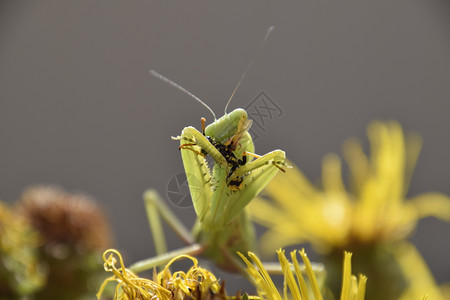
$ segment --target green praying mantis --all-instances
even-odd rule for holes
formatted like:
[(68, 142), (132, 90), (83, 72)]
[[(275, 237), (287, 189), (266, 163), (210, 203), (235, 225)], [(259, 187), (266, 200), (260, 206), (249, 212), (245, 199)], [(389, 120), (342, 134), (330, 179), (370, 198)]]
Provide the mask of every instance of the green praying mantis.
[[(254, 146), (249, 130), (252, 123), (245, 110), (239, 108), (227, 114), (227, 107), (258, 53), (263, 46), (273, 28), (271, 27), (231, 95), (225, 108), (225, 115), (218, 119), (210, 107), (184, 88), (152, 70), (151, 74), (187, 94), (207, 108), (213, 114), (214, 122), (205, 127), (205, 118), (201, 119), (202, 128), (201, 132), (190, 126), (183, 129), (181, 135), (173, 138), (180, 141), (180, 150), (197, 219), (191, 232), (183, 225), (154, 190), (149, 190), (144, 193), (144, 200), (155, 245), (157, 256), (134, 264), (129, 268), (136, 273), (164, 264), (179, 254), (201, 254), (222, 268), (229, 271), (243, 271), (243, 265), (236, 252), (246, 253), (255, 249), (255, 234), (246, 207), (271, 180), (280, 171), (284, 172), (286, 154), (281, 150), (275, 150), (261, 156), (254, 153)], [(168, 253), (165, 243), (160, 217), (164, 219), (188, 246)], [(213, 162), (210, 167), (206, 157), (211, 157)]]

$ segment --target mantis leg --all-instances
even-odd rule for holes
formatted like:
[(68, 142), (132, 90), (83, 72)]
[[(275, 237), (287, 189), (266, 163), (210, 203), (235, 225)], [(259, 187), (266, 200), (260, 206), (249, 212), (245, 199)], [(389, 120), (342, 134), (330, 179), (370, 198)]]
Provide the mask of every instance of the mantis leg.
[(228, 219), (234, 219), (255, 196), (266, 186), (279, 171), (278, 165), (284, 165), (285, 157), (284, 151), (280, 150), (275, 150), (265, 155), (260, 157), (255, 160), (244, 165), (235, 170), (232, 175), (228, 178), (228, 182), (241, 178), (243, 181), (243, 186), (239, 192), (230, 194), (230, 201), (227, 201), (228, 208), (227, 215), (223, 218)]
[(183, 149), (192, 151), (198, 155), (205, 157), (207, 155), (205, 155), (199, 151), (193, 150), (195, 149), (188, 147), (190, 146), (194, 146), (197, 144), (184, 144), (179, 147), (180, 150)]
[[(287, 165), (283, 162), (273, 162), (271, 163), (281, 171), (284, 173), (285, 173), (285, 170), (278, 165), (278, 164), (285, 165)], [(248, 155), (253, 157), (256, 158), (260, 158), (263, 156), (257, 155), (257, 154), (246, 151), (245, 153), (244, 151), (244, 155)]]
[(248, 152), (245, 154), (253, 156), (258, 158), (257, 159), (240, 167), (230, 176), (229, 180), (232, 180), (238, 177), (243, 176), (248, 173), (260, 168), (267, 166), (269, 164), (273, 164), (274, 166), (279, 168), (278, 164), (279, 165), (285, 165), (284, 161), (286, 157), (284, 151), (280, 150), (274, 150), (262, 156), (255, 155)]
[(178, 218), (162, 200), (159, 194), (156, 190), (150, 189), (145, 191), (143, 197), (149, 224), (155, 243), (155, 248), (157, 255), (167, 252), (167, 245), (166, 247), (160, 216), (169, 226), (186, 244), (190, 244), (195, 243), (190, 233), (190, 232)]
[[(182, 254), (197, 254), (203, 251), (203, 247), (200, 245), (195, 243), (189, 231), (162, 200), (156, 190), (150, 189), (145, 191), (143, 197), (147, 215), (155, 246), (157, 256), (152, 258), (140, 261), (130, 266), (130, 269), (135, 272), (140, 272), (151, 269), (157, 266), (160, 266), (166, 263), (176, 256)], [(188, 246), (183, 248), (168, 252), (162, 225), (160, 217), (169, 225), (169, 226)]]
[(195, 244), (172, 251), (147, 259), (139, 261), (131, 265), (128, 269), (136, 273), (144, 272), (153, 268), (157, 266), (161, 266), (167, 264), (171, 260), (177, 256), (185, 254), (195, 256), (203, 252), (203, 247), (199, 244), (195, 243)]
[(213, 177), (205, 158), (205, 153), (213, 158), (216, 166), (222, 173), (227, 174), (228, 169), (230, 168), (225, 158), (207, 138), (193, 127), (186, 127), (182, 132), (181, 136), (177, 137), (176, 139), (180, 140), (181, 146), (188, 144), (193, 144), (189, 146), (180, 148), (184, 167), (187, 178), (192, 199), (195, 211), (201, 222), (210, 209), (210, 205), (213, 192), (211, 187), (217, 182), (212, 182)]
[(197, 145), (214, 159), (216, 163), (218, 163), (222, 166), (227, 167), (227, 162), (225, 158), (203, 134), (198, 131), (193, 127), (190, 126), (185, 128), (182, 132), (181, 137), (177, 138), (181, 140), (183, 147), (183, 140), (190, 142), (194, 141), (196, 145)]

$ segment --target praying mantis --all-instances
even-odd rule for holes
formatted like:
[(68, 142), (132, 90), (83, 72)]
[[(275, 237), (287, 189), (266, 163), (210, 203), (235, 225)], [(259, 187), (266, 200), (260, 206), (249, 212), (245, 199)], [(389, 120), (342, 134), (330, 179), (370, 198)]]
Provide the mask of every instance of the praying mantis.
[[(227, 114), (227, 107), (258, 53), (263, 46), (273, 28), (271, 27), (250, 63), (247, 67), (227, 103), (224, 116), (218, 119), (210, 107), (184, 88), (152, 70), (151, 74), (187, 94), (207, 108), (213, 115), (215, 121), (205, 127), (206, 120), (201, 118), (202, 130), (200, 131), (191, 126), (184, 128), (179, 136), (172, 138), (181, 142), (179, 147), (197, 219), (191, 232), (183, 225), (154, 190), (148, 190), (143, 194), (147, 213), (156, 248), (157, 257), (138, 262), (130, 266), (130, 271), (139, 272), (164, 264), (179, 254), (201, 254), (222, 268), (229, 271), (243, 271), (243, 265), (236, 252), (247, 253), (255, 249), (255, 234), (246, 209), (247, 204), (258, 195), (279, 171), (285, 172), (284, 167), (288, 167), (285, 162), (286, 156), (283, 150), (274, 150), (262, 156), (255, 154), (253, 141), (249, 133), (251, 123), (245, 110), (238, 108)], [(168, 253), (165, 243), (160, 217), (164, 219), (188, 246)], [(207, 157), (212, 158), (212, 165), (208, 166)]]

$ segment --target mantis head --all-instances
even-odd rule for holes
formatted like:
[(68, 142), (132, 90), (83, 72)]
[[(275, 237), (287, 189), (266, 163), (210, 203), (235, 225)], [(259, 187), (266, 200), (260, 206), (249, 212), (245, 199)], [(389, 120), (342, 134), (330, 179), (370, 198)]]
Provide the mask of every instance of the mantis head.
[(224, 143), (235, 135), (244, 133), (248, 128), (247, 124), (249, 123), (247, 112), (244, 109), (238, 108), (229, 113), (226, 114), (214, 122), (208, 125), (205, 129), (205, 135), (212, 137), (219, 143)]

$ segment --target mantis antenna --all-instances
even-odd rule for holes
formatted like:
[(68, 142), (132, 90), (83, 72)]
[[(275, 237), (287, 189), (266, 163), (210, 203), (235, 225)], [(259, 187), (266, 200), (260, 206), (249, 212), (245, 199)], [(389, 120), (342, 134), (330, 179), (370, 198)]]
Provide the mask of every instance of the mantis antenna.
[(215, 121), (216, 121), (216, 117), (213, 111), (209, 106), (196, 96), (178, 84), (174, 82), (160, 74), (153, 70), (151, 70), (149, 71), (151, 75), (161, 80), (178, 89), (188, 95), (192, 98), (197, 101), (205, 107), (211, 112), (213, 116)]
[(261, 50), (264, 46), (269, 36), (274, 29), (274, 26), (271, 26), (267, 31), (265, 36), (262, 42), (257, 49), (252, 58), (250, 62), (247, 66), (242, 75), (239, 81), (233, 91), (225, 107), (225, 116), (227, 113), (227, 108), (244, 78), (249, 70), (252, 66), (257, 56)]

